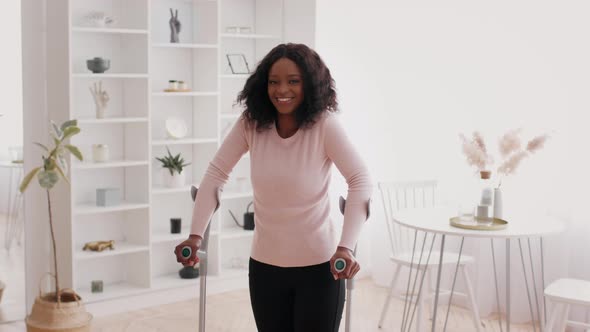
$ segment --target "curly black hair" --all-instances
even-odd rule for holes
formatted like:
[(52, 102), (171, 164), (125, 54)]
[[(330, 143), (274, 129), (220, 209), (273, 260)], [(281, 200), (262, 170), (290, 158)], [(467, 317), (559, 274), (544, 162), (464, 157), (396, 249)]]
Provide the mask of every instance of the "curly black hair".
[(268, 77), (272, 65), (281, 58), (291, 59), (299, 68), (303, 77), (304, 100), (295, 112), (296, 121), (299, 127), (305, 127), (313, 125), (318, 115), (326, 111), (338, 112), (338, 105), (334, 81), (327, 66), (316, 52), (304, 44), (287, 43), (276, 46), (261, 60), (255, 71), (247, 80), (243, 89), (238, 95), (237, 102), (246, 106), (243, 115), (250, 124), (255, 124), (257, 130), (267, 129), (277, 120), (278, 114), (268, 95)]

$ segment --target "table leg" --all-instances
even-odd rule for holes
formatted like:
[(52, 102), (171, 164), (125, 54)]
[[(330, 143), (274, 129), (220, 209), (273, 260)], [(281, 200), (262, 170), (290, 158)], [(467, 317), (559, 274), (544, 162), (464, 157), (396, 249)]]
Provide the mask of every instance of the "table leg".
[(530, 314), (531, 316), (531, 320), (533, 324), (533, 332), (536, 332), (536, 326), (531, 297), (527, 276), (526, 269), (523, 252), (522, 248), (521, 239), (518, 239), (519, 248), (522, 265), (523, 271), (523, 275), (525, 283), (529, 305)]
[(506, 332), (510, 332), (510, 317), (511, 319), (510, 306), (511, 301), (510, 298), (510, 238), (506, 239), (506, 254), (505, 252), (506, 258), (506, 312)]
[(496, 295), (497, 309), (500, 332), (503, 332), (502, 321), (501, 316), (500, 301), (498, 283), (497, 277), (497, 273), (495, 257), (495, 253), (493, 241), (493, 238), (490, 239), (491, 247), (492, 258), (494, 273), (495, 289)]
[[(544, 292), (546, 286), (545, 281), (544, 257), (543, 244), (543, 238), (540, 238), (540, 245), (541, 265), (541, 280), (543, 292)], [(543, 314), (545, 326), (547, 324), (547, 320), (546, 301), (545, 296), (543, 296)]]
[(434, 310), (433, 314), (432, 327), (431, 331), (433, 332), (435, 331), (436, 323), (436, 318), (438, 306), (438, 299), (440, 291), (440, 286), (442, 270), (445, 240), (446, 236), (445, 234), (442, 234), (441, 245), (440, 255), (437, 276), (436, 289), (435, 293)]
[[(413, 265), (415, 253), (417, 238), (417, 230), (414, 230), (415, 233), (413, 246), (411, 259), (410, 264), (408, 279), (405, 296), (404, 299), (404, 306), (402, 318), (402, 323), (400, 332), (401, 331), (405, 331), (405, 327), (407, 323), (406, 320), (406, 310), (410, 310), (408, 306), (408, 302), (410, 286), (411, 277), (412, 275)], [(411, 307), (411, 302), (410, 305)]]
[[(414, 308), (412, 312), (415, 312), (417, 306), (419, 309), (418, 318), (416, 328), (417, 331), (420, 331), (421, 321), (420, 323), (421, 313), (420, 290), (419, 288), (418, 292), (418, 296), (414, 297), (416, 290), (416, 286), (418, 282), (418, 278), (420, 271), (420, 269), (424, 252), (424, 248), (426, 243), (427, 232), (424, 232), (424, 237), (422, 241), (422, 245), (420, 255), (418, 262), (416, 266), (416, 272), (413, 283), (412, 288), (411, 294), (412, 298), (415, 298)], [(413, 313), (410, 317), (411, 309), (411, 303), (409, 307), (408, 306), (407, 316), (405, 317), (407, 329), (409, 332), (411, 329), (412, 321), (414, 316)]]
[(535, 271), (533, 263), (532, 255), (532, 251), (531, 246), (530, 239), (531, 238), (527, 239), (528, 244), (529, 256), (531, 271), (533, 287), (537, 312), (537, 318), (539, 322), (539, 329), (541, 332), (545, 331), (542, 323), (540, 305), (539, 307), (538, 294), (536, 280), (535, 275)]
[(453, 281), (451, 289), (449, 296), (448, 307), (445, 319), (443, 330), (443, 332), (446, 331), (447, 324), (450, 311), (451, 307), (452, 299), (455, 286), (459, 267), (461, 258), (464, 241), (464, 237), (462, 237), (457, 261), (453, 279)]
[[(424, 281), (428, 270), (428, 266), (430, 259), (436, 236), (436, 234), (434, 234), (432, 238), (432, 239), (429, 251), (424, 267), (425, 267), (421, 278), (420, 285), (418, 290), (417, 301), (421, 301), (423, 295), (422, 294)], [(410, 318), (410, 324), (408, 327), (408, 331), (411, 331), (411, 327), (414, 316), (418, 302), (416, 302), (416, 305), (415, 305)], [(420, 311), (418, 314), (418, 323), (422, 316)], [(416, 330), (420, 332), (420, 328), (417, 322), (417, 326)]]

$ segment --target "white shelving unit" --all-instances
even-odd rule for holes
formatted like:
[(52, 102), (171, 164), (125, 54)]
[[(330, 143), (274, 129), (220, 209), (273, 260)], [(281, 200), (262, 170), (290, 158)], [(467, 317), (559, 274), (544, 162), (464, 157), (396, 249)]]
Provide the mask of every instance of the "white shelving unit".
[[(54, 43), (47, 57), (56, 64), (48, 75), (52, 91), (48, 99), (51, 118), (57, 121), (76, 118), (82, 130), (72, 141), (84, 154), (85, 160), (79, 163), (71, 158), (70, 187), (56, 207), (56, 215), (71, 221), (60, 227), (59, 232), (70, 235), (71, 242), (64, 246), (70, 261), (63, 263), (65, 285), (78, 291), (88, 304), (173, 288), (194, 287), (199, 280), (183, 280), (178, 275), (179, 266), (172, 249), (189, 235), (193, 204), (190, 195), (190, 185), (199, 182), (231, 125), (238, 119), (241, 109), (235, 105), (235, 99), (249, 75), (231, 73), (225, 54), (244, 53), (251, 70), (273, 46), (293, 35), (296, 42), (306, 42), (313, 46), (313, 38), (301, 40), (299, 31), (315, 18), (315, 0), (52, 0), (50, 26), (48, 42)], [(253, 232), (240, 229), (229, 215), (230, 209), (240, 222), (253, 195), (249, 184), (250, 158), (246, 154), (234, 169), (222, 195), (221, 209), (213, 216), (209, 247), (210, 251), (209, 265), (210, 283), (226, 284), (229, 280), (244, 280), (247, 276), (247, 264)], [(166, 188), (161, 178), (161, 167), (155, 158), (165, 155), (167, 147), (174, 154), (181, 153), (190, 166), (185, 167), (186, 185), (180, 188)], [(97, 119), (89, 86), (100, 81), (110, 97), (105, 118)], [(181, 118), (187, 123), (188, 133), (184, 139), (169, 139), (163, 124), (168, 117)], [(96, 188), (119, 188), (121, 204), (105, 207), (96, 206)], [(83, 17), (92, 11), (102, 11), (115, 18), (115, 24), (107, 27), (92, 27), (84, 25)], [(86, 67), (86, 60), (99, 56), (110, 59), (112, 67), (104, 73), (94, 75)], [(182, 26), (179, 43), (170, 43), (170, 7), (177, 11)], [(100, 252), (82, 251), (85, 242), (114, 239), (116, 249)], [(111, 159), (106, 162), (92, 162), (92, 144), (108, 144)], [(184, 80), (191, 89), (187, 92), (165, 92), (169, 80)], [(182, 233), (170, 234), (170, 218), (182, 218)], [(104, 280), (104, 293), (90, 293), (91, 280)], [(227, 33), (229, 27), (250, 27), (250, 33)], [(307, 3), (307, 11), (285, 11), (300, 5), (302, 1)]]

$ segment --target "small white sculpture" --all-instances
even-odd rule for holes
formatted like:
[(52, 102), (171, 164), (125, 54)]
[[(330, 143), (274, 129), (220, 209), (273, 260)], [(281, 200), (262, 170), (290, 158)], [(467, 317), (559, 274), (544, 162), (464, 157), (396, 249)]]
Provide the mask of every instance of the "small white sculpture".
[(99, 83), (94, 83), (89, 89), (93, 97), (96, 107), (96, 118), (100, 119), (104, 118), (106, 108), (109, 100), (109, 96), (107, 92), (102, 89), (102, 81), (97, 82)]

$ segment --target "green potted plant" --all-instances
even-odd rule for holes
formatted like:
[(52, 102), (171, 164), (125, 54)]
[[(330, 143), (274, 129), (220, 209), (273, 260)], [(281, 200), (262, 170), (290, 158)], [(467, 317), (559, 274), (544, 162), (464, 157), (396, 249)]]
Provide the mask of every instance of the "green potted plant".
[(156, 157), (156, 159), (162, 163), (163, 170), (162, 174), (164, 183), (166, 187), (175, 188), (181, 187), (185, 185), (185, 173), (183, 173), (183, 168), (191, 164), (185, 162), (180, 153), (175, 156), (172, 155), (168, 147), (166, 147), (168, 155), (160, 158)]
[(46, 293), (38, 295), (32, 308), (31, 313), (26, 319), (27, 331), (31, 332), (44, 331), (66, 331), (70, 332), (77, 331), (90, 331), (90, 322), (93, 316), (88, 313), (80, 302), (81, 298), (76, 292), (70, 289), (61, 289), (60, 284), (53, 219), (50, 190), (58, 183), (60, 178), (69, 183), (67, 176), (68, 168), (66, 157), (70, 153), (81, 161), (83, 157), (78, 148), (65, 142), (70, 138), (79, 133), (80, 129), (77, 125), (77, 120), (69, 120), (58, 126), (52, 122), (52, 130), (51, 135), (54, 147), (51, 149), (40, 143), (34, 143), (44, 150), (42, 157), (42, 165), (31, 170), (24, 178), (20, 186), (20, 192), (24, 193), (35, 176), (40, 186), (46, 191), (53, 257), (55, 286), (55, 292)]

